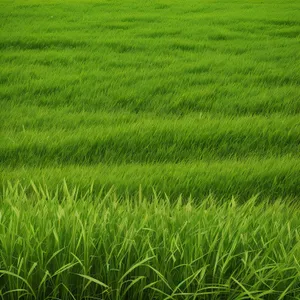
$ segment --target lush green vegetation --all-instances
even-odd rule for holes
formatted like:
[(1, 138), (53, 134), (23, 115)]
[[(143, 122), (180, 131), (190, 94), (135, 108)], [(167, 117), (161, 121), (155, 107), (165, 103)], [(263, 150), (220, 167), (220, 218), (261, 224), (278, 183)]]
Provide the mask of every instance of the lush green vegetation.
[[(3, 299), (73, 299), (162, 299), (296, 299), (300, 293), (299, 270), (299, 220), (300, 170), (300, 2), (295, 0), (234, 1), (192, 0), (111, 1), (103, 0), (49, 0), (0, 0), (0, 202), (0, 294)], [(117, 196), (110, 193), (113, 185)], [(144, 196), (138, 195), (141, 186)]]
[(209, 198), (200, 203), (190, 200), (185, 203), (180, 199), (173, 203), (166, 197), (161, 199), (153, 194), (152, 201), (144, 197), (141, 189), (138, 196), (119, 199), (113, 191), (107, 194), (97, 194), (91, 189), (81, 196), (77, 189), (69, 190), (65, 184), (63, 190), (52, 193), (48, 190), (31, 186), (35, 192), (30, 195), (19, 185), (6, 187), (2, 201), (0, 225), (2, 290), (1, 295), (3, 299), (124, 299), (299, 299), (300, 289), (300, 265), (299, 206), (278, 201), (274, 203), (259, 202), (254, 198), (239, 206), (234, 199), (227, 201), (222, 205), (216, 200)]
[(300, 53), (299, 49), (300, 15), (298, 1), (213, 1), (120, 1), (55, 1), (19, 0), (11, 2), (1, 0), (0, 18), (1, 30), (1, 65), (0, 76), (1, 126), (0, 157), (2, 182), (18, 179), (27, 185), (32, 179), (54, 186), (66, 178), (71, 185), (88, 185), (93, 181), (98, 187), (115, 185), (122, 193), (127, 189), (136, 191), (141, 183), (151, 196), (151, 188), (177, 196), (181, 194), (201, 197), (213, 193), (218, 197), (238, 195), (245, 199), (258, 192), (265, 197), (298, 196), (300, 171), (299, 156), (300, 133), (299, 118), (300, 108), (299, 85)]

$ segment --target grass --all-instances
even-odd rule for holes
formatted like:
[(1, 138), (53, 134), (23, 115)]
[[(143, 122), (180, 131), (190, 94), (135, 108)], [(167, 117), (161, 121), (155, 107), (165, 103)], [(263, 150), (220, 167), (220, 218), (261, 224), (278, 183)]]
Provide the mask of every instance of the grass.
[(300, 156), (300, 71), (300, 4), (294, 0), (235, 1), (157, 0), (143, 2), (135, 0), (84, 0), (80, 1), (0, 0), (0, 202), (0, 296), (5, 299), (118, 299), (299, 299), (299, 234)]
[[(298, 196), (300, 135), (299, 118), (299, 68), (299, 4), (295, 1), (253, 1), (248, 3), (203, 1), (152, 1), (145, 3), (134, 1), (68, 1), (63, 3), (56, 1), (44, 3), (34, 0), (9, 2), (1, 0), (0, 82), (1, 124), (0, 158), (2, 187), (9, 180), (23, 180), (26, 185), (33, 179), (54, 186), (65, 178), (73, 186), (90, 185), (90, 179), (77, 181), (79, 168), (101, 188), (102, 184), (115, 185), (122, 193), (128, 188), (135, 190), (142, 183), (146, 191), (153, 187), (162, 192), (173, 193), (176, 198), (180, 193), (201, 197), (213, 193), (219, 197), (235, 195), (246, 199), (259, 193), (272, 197)], [(226, 183), (219, 189), (220, 180)]]
[(118, 197), (112, 189), (107, 195), (103, 192), (96, 193), (92, 187), (81, 195), (78, 189), (70, 190), (65, 183), (57, 192), (51, 192), (47, 189), (31, 185), (32, 191), (28, 197), (28, 191), (18, 184), (14, 186), (9, 184), (3, 192), (0, 225), (1, 254), (0, 259), (1, 289), (0, 296), (4, 299), (218, 299), (299, 299), (300, 287), (300, 269), (299, 206), (285, 201), (261, 202), (254, 198), (239, 206), (234, 198), (221, 204), (213, 198), (201, 199), (178, 199), (172, 202), (166, 197), (159, 197), (153, 192), (152, 201), (144, 197), (141, 187), (137, 196)]
[[(112, 165), (98, 164), (90, 166), (76, 165), (49, 166), (42, 169), (34, 167), (24, 167), (16, 170), (11, 168), (1, 177), (14, 181), (16, 177), (25, 186), (30, 186), (30, 179), (43, 185), (55, 190), (62, 182), (61, 178), (65, 178), (70, 186), (84, 189), (94, 183), (96, 190), (102, 189), (104, 185), (106, 191), (114, 186), (120, 194), (128, 193), (135, 194), (141, 184), (144, 190), (145, 195), (151, 196), (153, 187), (159, 193), (167, 193), (172, 199), (182, 195), (186, 197), (196, 195), (201, 198), (213, 195), (218, 198), (227, 198), (235, 195), (242, 202), (251, 196), (259, 194), (262, 199), (268, 198), (272, 199), (280, 197), (290, 197), (297, 201), (299, 197), (299, 171), (297, 167), (298, 160), (287, 157), (278, 159), (260, 160), (250, 159), (242, 162), (231, 160), (212, 162), (206, 162), (171, 164), (117, 164)], [(3, 185), (6, 186), (7, 182), (3, 180)]]

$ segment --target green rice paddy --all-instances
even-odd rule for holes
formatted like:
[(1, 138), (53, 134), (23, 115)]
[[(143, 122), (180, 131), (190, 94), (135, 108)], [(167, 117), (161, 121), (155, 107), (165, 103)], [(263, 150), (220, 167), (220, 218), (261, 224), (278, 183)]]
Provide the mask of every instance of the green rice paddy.
[(91, 0), (44, 1), (38, 0), (0, 1), (0, 298), (9, 299), (300, 299), (300, 239), (299, 235), (300, 153), (300, 4), (297, 0), (234, 1), (192, 0), (183, 1)]

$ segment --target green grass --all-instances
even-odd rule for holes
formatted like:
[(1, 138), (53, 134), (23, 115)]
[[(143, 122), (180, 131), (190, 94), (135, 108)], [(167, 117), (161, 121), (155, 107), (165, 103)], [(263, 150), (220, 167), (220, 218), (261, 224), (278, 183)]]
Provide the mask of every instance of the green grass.
[[(295, 0), (253, 0), (249, 1), (179, 0), (124, 1), (90, 0), (45, 1), (35, 0), (0, 0), (0, 239), (0, 295), (5, 299), (92, 299), (92, 296), (105, 299), (295, 299), (299, 298), (299, 222), (297, 218), (300, 189), (300, 2)], [(69, 196), (66, 186), (77, 195)], [(182, 196), (184, 204), (175, 205)], [(117, 196), (110, 194), (112, 186)], [(233, 197), (238, 204), (228, 201)]]
[[(65, 178), (74, 186), (89, 185), (91, 180), (101, 188), (102, 184), (115, 185), (122, 193), (127, 189), (135, 190), (142, 183), (146, 191), (152, 188), (177, 196), (182, 193), (201, 197), (213, 193), (219, 197), (237, 195), (244, 199), (259, 193), (267, 197), (298, 196), (300, 133), (299, 60), (300, 17), (298, 1), (253, 1), (248, 3), (232, 1), (151, 1), (144, 3), (137, 1), (55, 1), (47, 2), (18, 0), (11, 2), (1, 0), (0, 11), (1, 39), (0, 102), (2, 109), (0, 116), (1, 126), (0, 157), (2, 186), (8, 180), (23, 180), (26, 185), (33, 179), (54, 186)], [(80, 168), (87, 178), (80, 182), (78, 175)]]
[(285, 201), (267, 202), (258, 202), (254, 197), (241, 206), (233, 199), (222, 204), (212, 198), (204, 199), (195, 199), (177, 200), (172, 203), (167, 197), (161, 198), (153, 194), (152, 201), (144, 197), (141, 189), (136, 197), (128, 197), (119, 198), (112, 189), (108, 194), (95, 192), (92, 187), (83, 195), (76, 189), (69, 190), (66, 184), (54, 193), (44, 188), (31, 185), (31, 194), (20, 185), (7, 185), (1, 198), (0, 223), (0, 240), (1, 244), (0, 265), (0, 281), (1, 287), (0, 296), (4, 299), (206, 299), (300, 299), (300, 239), (299, 206)]
[(280, 159), (256, 160), (250, 159), (242, 162), (231, 160), (227, 160), (219, 162), (206, 162), (171, 164), (117, 164), (111, 165), (99, 164), (91, 166), (74, 165), (66, 166), (49, 166), (42, 169), (33, 167), (23, 167), (16, 170), (11, 168), (2, 176), (5, 187), (7, 183), (6, 179), (14, 181), (17, 177), (24, 186), (28, 186), (32, 180), (54, 190), (63, 183), (61, 178), (65, 178), (70, 186), (84, 189), (94, 183), (96, 191), (105, 187), (105, 191), (114, 186), (120, 194), (128, 193), (135, 194), (141, 183), (146, 196), (151, 196), (153, 187), (160, 193), (167, 193), (172, 199), (182, 195), (186, 197), (190, 195), (200, 198), (213, 195), (219, 198), (237, 196), (241, 202), (254, 195), (259, 194), (262, 199), (267, 198), (290, 197), (298, 201), (300, 192), (299, 177), (300, 173), (297, 166), (298, 160), (286, 157)]

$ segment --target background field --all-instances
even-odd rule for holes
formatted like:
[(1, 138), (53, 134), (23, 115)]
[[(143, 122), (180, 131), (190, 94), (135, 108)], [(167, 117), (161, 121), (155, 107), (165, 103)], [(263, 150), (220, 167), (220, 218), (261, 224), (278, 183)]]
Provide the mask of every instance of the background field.
[(32, 179), (54, 186), (66, 178), (69, 184), (88, 185), (94, 180), (96, 186), (116, 186), (122, 194), (127, 188), (133, 193), (141, 183), (145, 192), (152, 193), (152, 188), (176, 196), (181, 193), (185, 195), (204, 196), (212, 193), (219, 197), (237, 195), (244, 199), (258, 192), (265, 197), (298, 196), (300, 172), (299, 156), (300, 130), (299, 64), (300, 18), (298, 1), (145, 1), (66, 1), (1, 1), (0, 12), (1, 36), (1, 68), (0, 72), (1, 128), (0, 160), (2, 181), (19, 179), (25, 185)]
[(108, 299), (266, 299), (299, 299), (300, 283), (300, 231), (299, 210), (300, 178), (300, 2), (295, 0), (234, 1), (192, 0), (123, 1), (89, 0), (48, 1), (36, 0), (0, 0), (0, 221), (0, 298), (5, 299), (89, 299), (93, 296)]

